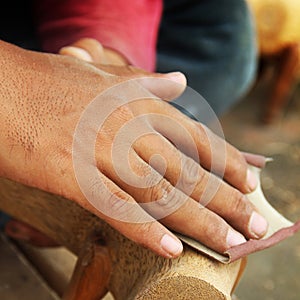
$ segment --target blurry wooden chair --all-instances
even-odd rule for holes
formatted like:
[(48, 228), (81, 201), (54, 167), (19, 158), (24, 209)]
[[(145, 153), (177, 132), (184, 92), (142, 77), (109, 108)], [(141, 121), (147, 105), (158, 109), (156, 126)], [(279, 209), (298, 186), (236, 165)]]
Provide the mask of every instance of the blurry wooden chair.
[(258, 43), (261, 59), (265, 65), (272, 65), (274, 68), (273, 80), (272, 80), (270, 93), (267, 100), (263, 119), (266, 123), (270, 123), (276, 119), (289, 100), (289, 97), (297, 82), (299, 77), (300, 65), (299, 61), (300, 51), (300, 4), (299, 0), (247, 0), (254, 14), (256, 21)]

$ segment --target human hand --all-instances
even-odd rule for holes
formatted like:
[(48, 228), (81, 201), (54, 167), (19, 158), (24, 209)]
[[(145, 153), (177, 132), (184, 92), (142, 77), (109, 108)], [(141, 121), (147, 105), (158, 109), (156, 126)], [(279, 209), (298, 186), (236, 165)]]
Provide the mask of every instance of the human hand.
[[(0, 137), (2, 148), (0, 155), (1, 175), (21, 182), (71, 199), (101, 218), (130, 239), (165, 257), (177, 257), (182, 251), (182, 244), (165, 226), (198, 240), (220, 253), (232, 246), (244, 242), (245, 238), (259, 238), (265, 233), (267, 225), (244, 195), (253, 190), (256, 184), (248, 171), (245, 158), (239, 151), (219, 138), (202, 125), (190, 119), (165, 102), (152, 95), (167, 99), (178, 96), (182, 90), (172, 79), (183, 83), (183, 78), (176, 74), (166, 75), (153, 74), (152, 78), (160, 78), (159, 82), (149, 79), (129, 81), (144, 76), (144, 72), (131, 68), (121, 69), (106, 67), (105, 72), (97, 67), (70, 57), (30, 52), (4, 44), (1, 50), (6, 63), (1, 68), (1, 75), (5, 80), (1, 88), (7, 93), (2, 93), (1, 118), (2, 133)], [(216, 188), (213, 199), (205, 199), (205, 191), (210, 180)], [(89, 138), (95, 136), (95, 147), (89, 150)], [(219, 162), (224, 160), (223, 148), (227, 154), (224, 166)], [(126, 97), (136, 97), (137, 101), (127, 101)], [(19, 77), (15, 77), (14, 72), (19, 67)], [(90, 109), (93, 103), (97, 103), (97, 109)], [(212, 167), (216, 176), (207, 172)], [(224, 181), (217, 177), (224, 172)], [(95, 157), (89, 156), (95, 149)], [(199, 206), (199, 201), (208, 205)], [(213, 159), (218, 163), (213, 167)], [(89, 118), (83, 119), (87, 112)]]
[(94, 39), (88, 38), (84, 38), (79, 40), (71, 45), (64, 47), (60, 49), (59, 54), (66, 55), (78, 58), (88, 62), (99, 64), (117, 65), (122, 66), (128, 65), (128, 62), (124, 56), (120, 53), (112, 49), (107, 48), (103, 47), (101, 43)]

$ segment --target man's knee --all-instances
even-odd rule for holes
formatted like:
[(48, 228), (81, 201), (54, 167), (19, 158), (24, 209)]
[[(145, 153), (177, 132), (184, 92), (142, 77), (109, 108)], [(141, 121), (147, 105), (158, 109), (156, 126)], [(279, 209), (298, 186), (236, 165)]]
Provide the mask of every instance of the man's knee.
[[(240, 0), (230, 0), (223, 2), (214, 0), (200, 1), (174, 1), (167, 2), (165, 14), (162, 22), (158, 46), (158, 70), (163, 72), (179, 69), (187, 75), (189, 85), (203, 95), (217, 113), (221, 113), (240, 98), (250, 87), (256, 72), (256, 58), (257, 54), (253, 21), (247, 6), (245, 2)], [(174, 10), (175, 5), (180, 6)]]

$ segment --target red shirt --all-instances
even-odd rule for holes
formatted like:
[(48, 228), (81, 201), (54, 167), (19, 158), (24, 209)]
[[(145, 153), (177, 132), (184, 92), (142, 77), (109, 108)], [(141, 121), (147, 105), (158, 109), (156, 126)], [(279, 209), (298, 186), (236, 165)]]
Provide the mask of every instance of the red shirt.
[(149, 70), (153, 70), (155, 66), (155, 60), (156, 44), (158, 29), (162, 12), (162, 0), (37, 0), (36, 5), (38, 32), (42, 42), (43, 50), (50, 52), (56, 52), (62, 47), (70, 44), (83, 37), (95, 38), (105, 46), (118, 51), (126, 57), (131, 64)]

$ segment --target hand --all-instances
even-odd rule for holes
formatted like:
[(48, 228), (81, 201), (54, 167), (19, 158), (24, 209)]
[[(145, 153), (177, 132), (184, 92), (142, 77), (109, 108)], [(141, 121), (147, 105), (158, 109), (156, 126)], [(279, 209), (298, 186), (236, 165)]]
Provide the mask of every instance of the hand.
[[(129, 79), (144, 77), (144, 72), (130, 67), (106, 67), (105, 72), (98, 67), (67, 56), (43, 54), (23, 50), (1, 42), (1, 56), (5, 58), (1, 69), (1, 95), (1, 143), (0, 164), (1, 176), (63, 196), (76, 202), (104, 220), (127, 237), (165, 257), (176, 257), (182, 252), (182, 244), (166, 227), (197, 239), (217, 251), (222, 252), (235, 245), (244, 242), (245, 238), (261, 238), (267, 230), (267, 224), (244, 194), (253, 190), (256, 184), (251, 173), (247, 171), (247, 162), (239, 151), (216, 136), (201, 124), (193, 121), (168, 104), (153, 95), (166, 99), (178, 96), (182, 91), (174, 81), (184, 83), (184, 76), (175, 73), (170, 75), (152, 74), (152, 78), (159, 78), (166, 84), (159, 84), (154, 80), (144, 80), (127, 83)], [(98, 107), (86, 121), (82, 136), (74, 134), (84, 115), (88, 112), (93, 99), (97, 99)], [(223, 172), (222, 163), (213, 169), (215, 176), (207, 171), (212, 165), (212, 146), (220, 162), (224, 159), (223, 144), (226, 151), (226, 160), (224, 168), (224, 181), (217, 176)], [(204, 208), (198, 204), (208, 202), (204, 195), (209, 179), (218, 187), (214, 196)], [(86, 142), (95, 134), (95, 160), (85, 155), (88, 148)], [(113, 96), (109, 94), (110, 88), (120, 85), (125, 87)], [(73, 141), (77, 150), (75, 158), (82, 168), (74, 169)], [(139, 100), (128, 103), (123, 99), (124, 94), (130, 97), (136, 96)], [(191, 136), (196, 152), (191, 152), (187, 134)], [(105, 111), (111, 107), (115, 109), (108, 116)], [(83, 195), (87, 190), (93, 201)], [(86, 175), (90, 173), (97, 174), (97, 179)], [(87, 179), (85, 188), (79, 179)], [(128, 146), (128, 139), (137, 137)], [(15, 76), (15, 70), (19, 70), (19, 76)], [(163, 216), (158, 222), (154, 219)], [(126, 218), (135, 221), (129, 223)], [(129, 126), (136, 121), (136, 126)], [(129, 212), (127, 203), (132, 208)], [(164, 214), (171, 209), (172, 213)], [(103, 125), (98, 131), (101, 121)]]
[(71, 45), (61, 48), (59, 52), (60, 54), (75, 57), (81, 59), (85, 61), (94, 63), (99, 64), (117, 65), (122, 66), (128, 65), (127, 59), (120, 53), (112, 49), (107, 48), (103, 47), (101, 43), (94, 39), (88, 38), (83, 38)]

